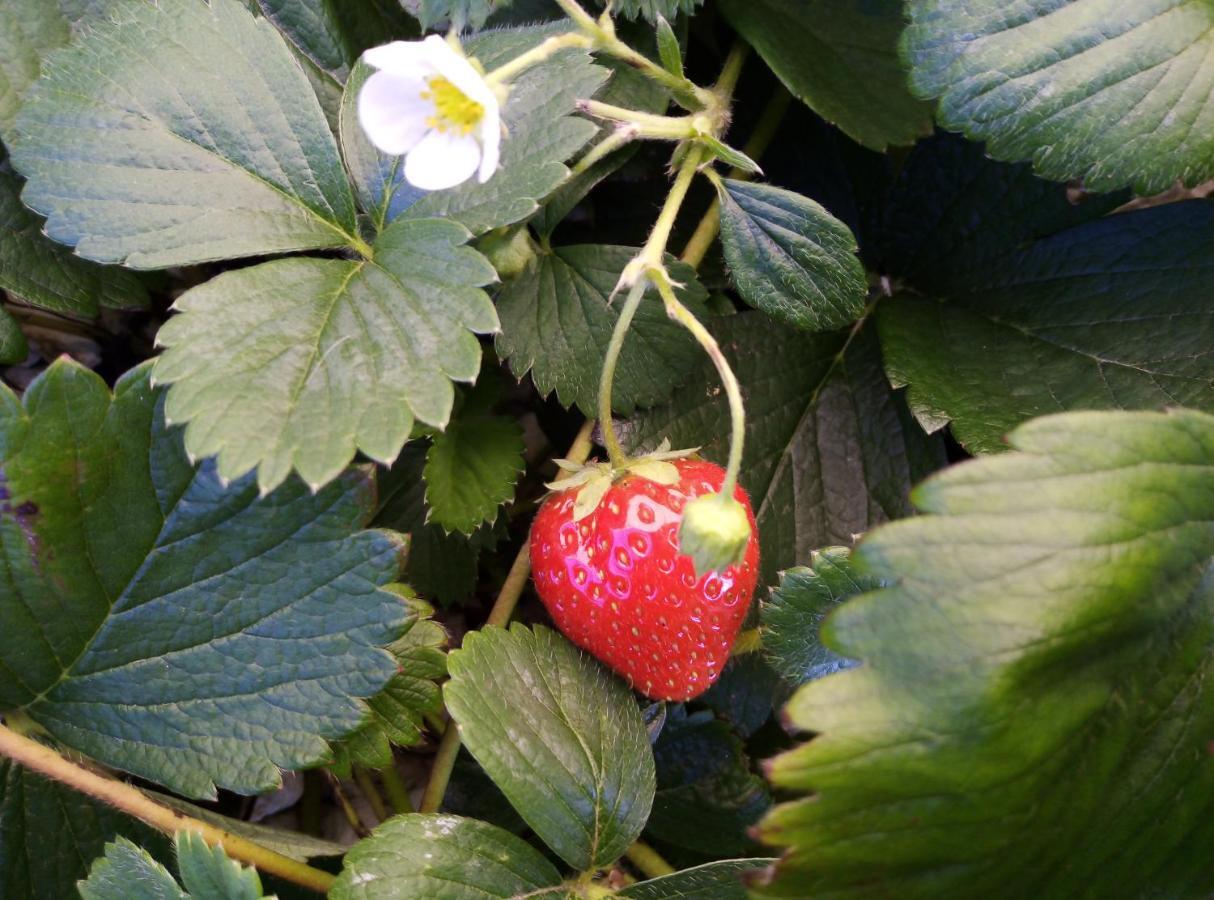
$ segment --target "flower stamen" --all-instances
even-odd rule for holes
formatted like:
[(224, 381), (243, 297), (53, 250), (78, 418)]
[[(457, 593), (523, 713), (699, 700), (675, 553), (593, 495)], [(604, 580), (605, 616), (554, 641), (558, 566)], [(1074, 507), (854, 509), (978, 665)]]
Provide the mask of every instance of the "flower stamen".
[(485, 111), (483, 105), (470, 98), (446, 78), (437, 75), (429, 78), (426, 82), (428, 89), (421, 92), (421, 98), (429, 101), (434, 105), (435, 114), (426, 119), (426, 124), (430, 127), (444, 133), (451, 129), (462, 135), (467, 135), (481, 122)]

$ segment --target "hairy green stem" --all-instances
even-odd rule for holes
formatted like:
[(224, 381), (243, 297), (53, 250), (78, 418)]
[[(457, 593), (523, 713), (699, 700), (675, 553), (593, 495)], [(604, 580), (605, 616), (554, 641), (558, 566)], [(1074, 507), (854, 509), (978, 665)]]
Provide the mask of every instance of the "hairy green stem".
[(648, 878), (656, 878), (675, 873), (677, 870), (650, 846), (639, 840), (631, 845), (625, 853), (625, 857), (631, 862)]
[(505, 84), (524, 70), (545, 60), (560, 50), (572, 47), (581, 47), (590, 48), (594, 42), (589, 36), (577, 33), (569, 33), (548, 38), (537, 46), (491, 71), (485, 76), (485, 80), (491, 85)]
[(385, 793), (395, 813), (400, 814), (410, 813), (414, 811), (408, 792), (393, 762), (379, 770), (380, 779), (384, 787)]
[[(448, 721), (433, 762), (429, 778), (418, 808), (419, 813), (433, 813), (440, 809), (461, 744), (459, 732), (454, 722)], [(525, 588), (530, 572), (529, 544), (526, 540), (519, 550), (489, 614), (486, 624), (504, 627), (509, 621)], [(586, 420), (566, 453), (566, 458), (578, 464), (586, 461), (593, 446), (593, 420)], [(556, 477), (556, 481), (562, 480), (569, 474), (561, 470)]]
[(612, 389), (615, 370), (627, 331), (644, 295), (647, 285), (645, 280), (641, 279), (631, 286), (610, 339), (600, 376), (598, 403), (598, 412), (601, 436), (612, 466), (618, 468), (626, 464), (627, 458), (616, 434), (612, 418)]
[(209, 845), (222, 847), (229, 857), (319, 893), (327, 893), (336, 879), (334, 875), (289, 858), (239, 836), (155, 802), (133, 786), (86, 769), (68, 760), (51, 748), (0, 725), (0, 754), (41, 775), (54, 780), (138, 819), (170, 836), (179, 831), (194, 831)]

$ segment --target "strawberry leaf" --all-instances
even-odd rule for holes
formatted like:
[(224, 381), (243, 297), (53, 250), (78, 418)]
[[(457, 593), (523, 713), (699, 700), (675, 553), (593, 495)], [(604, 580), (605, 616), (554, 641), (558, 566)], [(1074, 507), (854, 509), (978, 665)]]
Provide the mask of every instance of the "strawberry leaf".
[(617, 896), (629, 900), (746, 900), (747, 894), (742, 878), (746, 873), (758, 870), (771, 861), (764, 858), (747, 858), (716, 861), (631, 885), (618, 892)]
[(826, 645), (863, 665), (802, 686), (785, 711), (792, 725), (818, 736), (774, 760), (770, 776), (778, 789), (814, 794), (776, 807), (760, 826), (763, 838), (788, 849), (763, 896), (873, 897), (874, 888), (896, 897), (1201, 896), (1214, 884), (1214, 861), (1194, 851), (1214, 838), (1214, 768), (1209, 764), (1214, 705), (1210, 679), (1214, 600), (1214, 417), (1192, 410), (1169, 414), (1084, 412), (1033, 420), (1009, 436), (1012, 452), (955, 466), (916, 489), (916, 502), (925, 514), (879, 528), (860, 545), (860, 562), (891, 586), (846, 602), (827, 620)]
[(213, 796), (215, 784), (251, 794), (277, 785), (280, 769), (307, 766), (328, 754), (327, 741), (354, 729), (366, 714), (360, 699), (379, 691), (396, 670), (391, 656), (381, 648), (398, 634), (405, 611), (399, 599), (377, 588), (396, 577), (401, 549), (397, 535), (360, 530), (372, 513), (374, 486), (367, 470), (350, 470), (314, 496), (296, 479), (264, 497), (250, 478), (224, 486), (211, 461), (191, 467), (178, 434), (164, 425), (163, 397), (150, 390), (146, 364), (121, 379), (112, 397), (98, 375), (60, 360), (30, 386), (21, 402), (6, 388), (0, 389), (0, 545), (7, 563), (1, 577), (0, 708), (23, 710), (64, 745), (195, 798)]
[(105, 854), (93, 863), (87, 880), (80, 882), (79, 890), (82, 900), (209, 900), (274, 900), (264, 895), (256, 869), (243, 866), (228, 857), (223, 848), (209, 846), (195, 832), (181, 831), (174, 838), (177, 865), (180, 871), (183, 891), (168, 871), (143, 849), (123, 838), (107, 846)]
[(911, 69), (911, 89), (922, 98), (939, 98), (938, 117), (941, 125), (986, 143), (987, 152), (999, 160), (1032, 160), (1039, 174), (1060, 181), (1078, 179), (1097, 192), (1132, 185), (1141, 194), (1163, 191), (1178, 181), (1190, 186), (1214, 176), (1214, 133), (1206, 124), (1214, 111), (1209, 85), (1214, 76), (1213, 46), (1208, 5), (1199, 0), (1125, 5), (1109, 0), (1009, 4), (1000, 0), (924, 0), (906, 5), (910, 21), (901, 45)]
[(536, 834), (571, 867), (583, 871), (612, 863), (637, 839), (649, 815), (654, 791), (653, 757), (639, 710), (624, 684), (554, 631), (538, 626), (532, 630), (516, 624), (508, 631), (493, 626), (466, 635), (462, 648), (449, 654), (450, 678), (443, 697), (466, 746)]
[(907, 74), (896, 49), (903, 26), (903, 4), (898, 0), (722, 0), (720, 8), (731, 25), (748, 41), (792, 93), (859, 143), (881, 152), (891, 145), (909, 145), (932, 131), (930, 106), (911, 97), (906, 84)]
[[(587, 415), (596, 415), (600, 372), (623, 299), (610, 299), (625, 265), (640, 251), (627, 247), (588, 245), (563, 247), (539, 254), (521, 275), (505, 285), (497, 300), (503, 328), (496, 342), (497, 351), (520, 378), (529, 373), (542, 395), (555, 391), (559, 402), (566, 406), (576, 405)], [(620, 356), (613, 394), (613, 408), (627, 414), (639, 406), (650, 406), (667, 398), (688, 376), (702, 355), (697, 345), (683, 328), (669, 319), (655, 290), (648, 293), (639, 308)], [(707, 294), (690, 267), (668, 260), (671, 278), (684, 286), (678, 289), (680, 299), (701, 319)]]
[(430, 900), (513, 900), (518, 897), (559, 899), (567, 895), (560, 887), (561, 875), (550, 862), (522, 839), (486, 822), (450, 815), (409, 814), (394, 817), (376, 829), (372, 835), (356, 844), (346, 856), (342, 873), (328, 896), (334, 900), (392, 900), (415, 897)]
[(512, 419), (500, 416), (475, 414), (460, 416), (443, 431), (434, 437), (427, 455), (424, 477), (426, 484), (426, 500), (430, 508), (429, 519), (446, 530), (470, 534), (483, 524), (495, 520), (500, 507), (513, 499), (515, 485), (524, 467), (523, 457), (524, 445), (521, 426)]
[(13, 165), (29, 179), (22, 199), (47, 218), (46, 233), (90, 260), (124, 263), (135, 268), (158, 268), (226, 258), (349, 244), (357, 235), (354, 201), (331, 133), (309, 82), (272, 24), (254, 17), (240, 0), (158, 0), (118, 0), (69, 46), (48, 57), (46, 74), (29, 93), (13, 130)]
[(815, 202), (796, 193), (767, 185), (724, 179), (719, 182), (721, 244), (737, 291), (749, 304), (789, 324), (806, 330), (823, 331), (843, 327), (860, 317), (864, 310), (867, 287), (865, 272), (856, 254), (856, 240), (850, 229)]
[(0, 306), (0, 364), (16, 364), (25, 360), (28, 354), (28, 345), (19, 324), (8, 311)]
[(237, 478), (257, 466), (259, 483), (265, 491), (280, 485), (293, 468), (315, 489), (339, 474), (358, 450), (386, 464), (396, 457), (417, 419), (440, 428), (447, 424), (454, 399), (452, 380), (472, 381), (479, 371), (481, 352), (475, 334), (496, 331), (498, 319), (482, 286), (496, 278), (490, 265), (477, 252), (463, 246), (468, 231), (450, 221), (398, 221), (375, 240), (373, 260), (291, 258), (227, 272), (181, 296), (174, 306), (180, 313), (162, 327), (157, 341), (168, 349), (156, 362), (155, 381), (171, 384), (166, 407), (172, 422), (186, 422), (185, 447), (195, 457), (217, 454), (220, 477)]
[(370, 47), (417, 35), (417, 26), (404, 11), (399, 0), (365, 0), (355, 3), (334, 2), (330, 0), (256, 0), (260, 10), (309, 61), (340, 84), (344, 84), (352, 67), (363, 51)]
[[(886, 382), (873, 329), (864, 327), (849, 344), (846, 333), (806, 334), (784, 327), (762, 313), (743, 313), (710, 320), (709, 327), (739, 379), (747, 410), (746, 452), (740, 480), (750, 495), (761, 537), (761, 583), (775, 584), (778, 571), (803, 561), (814, 549), (834, 544), (848, 544), (875, 524), (910, 513), (910, 484), (944, 463), (940, 440), (927, 437)], [(624, 426), (629, 452), (651, 448), (667, 437), (677, 446), (702, 446), (703, 456), (722, 464), (728, 456), (729, 414), (727, 400), (711, 362), (704, 360), (688, 380), (708, 388), (678, 393), (669, 404), (640, 413)]]

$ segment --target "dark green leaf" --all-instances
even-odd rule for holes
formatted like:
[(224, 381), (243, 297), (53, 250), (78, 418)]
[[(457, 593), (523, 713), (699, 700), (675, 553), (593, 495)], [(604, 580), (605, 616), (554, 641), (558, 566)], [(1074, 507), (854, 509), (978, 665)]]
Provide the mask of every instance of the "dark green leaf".
[(1018, 423), (1042, 413), (1085, 408), (1141, 409), (1186, 405), (1214, 411), (1214, 345), (1207, 338), (1214, 326), (1214, 265), (1204, 251), (1214, 236), (1214, 205), (1195, 200), (1121, 214), (1078, 225), (1016, 249), (968, 283), (945, 290), (940, 298), (900, 295), (877, 307), (881, 340), (891, 381), (910, 385), (908, 398), (919, 419), (932, 428), (951, 420), (954, 434), (972, 452), (991, 452), (1003, 448), (1003, 435)]
[(19, 324), (7, 310), (0, 306), (0, 364), (16, 364), (25, 360), (28, 354), (28, 345)]
[(755, 49), (794, 95), (861, 144), (882, 152), (890, 145), (909, 145), (932, 130), (930, 106), (914, 99), (907, 88), (907, 75), (896, 49), (903, 26), (903, 4), (898, 0), (722, 0), (720, 7), (730, 23)]
[(523, 458), (524, 444), (521, 426), (509, 417), (474, 414), (459, 417), (432, 440), (423, 477), (426, 483), (426, 500), (430, 508), (428, 519), (446, 530), (470, 534), (483, 524), (495, 520), (501, 505), (513, 499), (515, 485), (524, 467)]
[(224, 258), (349, 244), (357, 234), (354, 203), (333, 138), (310, 85), (280, 35), (268, 21), (256, 19), (239, 0), (158, 0), (115, 0), (110, 17), (98, 22), (68, 47), (48, 57), (48, 73), (29, 94), (15, 126), (13, 163), (29, 180), (23, 195), (26, 204), (48, 217), (46, 233), (89, 259), (151, 269)]
[(75, 895), (77, 881), (87, 876), (89, 863), (104, 852), (105, 844), (121, 834), (152, 851), (159, 859), (170, 860), (172, 856), (168, 840), (142, 823), (80, 793), (6, 761), (0, 764), (0, 896), (24, 900), (58, 900)]
[(131, 273), (117, 267), (106, 267), (85, 260), (73, 254), (70, 249), (47, 239), (42, 232), (42, 220), (30, 212), (20, 201), (21, 180), (0, 165), (0, 289), (9, 291), (28, 303), (52, 311), (87, 317), (95, 316), (101, 306), (120, 308), (140, 307), (147, 303), (147, 293), (141, 282)]
[(770, 806), (771, 798), (764, 781), (752, 771), (740, 740), (727, 724), (706, 711), (687, 715), (683, 709), (677, 708), (668, 713), (665, 725), (654, 746), (658, 787), (645, 833), (664, 842), (711, 856), (738, 855), (754, 848), (747, 831)]
[(766, 185), (723, 179), (718, 191), (721, 202), (720, 239), (738, 293), (751, 305), (787, 323), (806, 330), (825, 331), (848, 325), (863, 314), (867, 289), (866, 275), (857, 255), (856, 239), (847, 227), (818, 204), (800, 194)]
[(760, 869), (772, 861), (765, 858), (753, 858), (717, 861), (677, 872), (673, 874), (631, 885), (619, 892), (618, 896), (630, 900), (746, 900), (747, 894), (741, 878), (745, 873)]
[(788, 683), (795, 686), (852, 666), (854, 662), (838, 655), (823, 644), (820, 633), (823, 621), (832, 610), (851, 597), (884, 586), (880, 580), (857, 572), (847, 548), (833, 547), (811, 554), (809, 567), (799, 567), (782, 572), (779, 586), (773, 589), (770, 600), (761, 607), (764, 653)]
[(404, 12), (398, 0), (360, 0), (354, 3), (347, 0), (257, 0), (260, 9), (309, 61), (341, 83), (345, 83), (353, 65), (365, 49), (397, 39), (416, 37), (416, 26)]
[(417, 420), (439, 427), (446, 426), (454, 398), (453, 380), (473, 381), (480, 369), (481, 350), (475, 334), (497, 331), (497, 315), (481, 287), (497, 277), (486, 259), (463, 245), (469, 234), (452, 221), (398, 221), (379, 235), (374, 246), (374, 260), (291, 258), (227, 272), (181, 296), (174, 305), (179, 313), (161, 328), (157, 341), (168, 349), (156, 360), (155, 381), (172, 384), (166, 408), (173, 423), (188, 422), (184, 442), (194, 457), (218, 454), (218, 472), (224, 478), (237, 478), (256, 466), (262, 489), (273, 489), (294, 469), (315, 489), (339, 474), (358, 450), (386, 464), (396, 457)]
[(222, 848), (208, 846), (198, 834), (183, 830), (175, 836), (176, 857), (185, 891), (178, 886), (171, 873), (143, 849), (122, 837), (107, 846), (104, 855), (93, 863), (87, 880), (79, 883), (81, 900), (214, 900), (262, 900), (264, 895), (256, 869), (244, 867), (229, 858)]
[(751, 652), (733, 656), (727, 664), (718, 680), (696, 700), (713, 710), (744, 738), (749, 737), (767, 722), (782, 691), (778, 675), (761, 653)]
[(401, 4), (412, 14), (417, 17), (425, 29), (432, 30), (451, 25), (457, 32), (467, 28), (478, 29), (485, 25), (487, 19), (495, 12), (506, 9), (512, 5), (513, 0), (400, 0)]
[[(609, 299), (623, 269), (639, 250), (626, 247), (590, 245), (559, 248), (539, 255), (520, 276), (508, 283), (499, 294), (498, 307), (503, 329), (496, 342), (498, 353), (509, 362), (512, 371), (520, 378), (529, 372), (542, 395), (555, 391), (564, 406), (576, 405), (590, 416), (597, 408), (599, 377), (608, 344), (624, 298)], [(613, 408), (625, 413), (665, 400), (684, 381), (703, 353), (684, 329), (669, 319), (655, 291), (650, 291), (639, 308), (621, 353), (613, 395)], [(707, 294), (695, 278), (694, 269), (672, 260), (667, 261), (672, 279), (683, 284), (679, 297), (700, 319), (705, 316), (703, 304)]]
[(848, 601), (830, 617), (823, 634), (829, 648), (864, 664), (802, 686), (786, 711), (794, 725), (818, 736), (775, 760), (771, 773), (777, 787), (814, 794), (776, 808), (762, 824), (764, 838), (789, 849), (765, 895), (855, 897), (941, 898), (1202, 897), (1214, 887), (1214, 860), (1195, 849), (1214, 841), (1214, 777), (1209, 744), (1214, 725), (1210, 672), (1214, 662), (1214, 417), (1193, 411), (1158, 413), (1078, 413), (1036, 420), (1017, 429), (1010, 439), (1015, 452), (956, 466), (917, 489), (916, 501), (926, 514), (877, 529), (860, 547), (863, 564), (892, 587)]
[(332, 900), (399, 900), (404, 897), (431, 900), (473, 900), (552, 897), (564, 896), (559, 872), (541, 854), (518, 837), (485, 822), (456, 816), (411, 814), (394, 817), (350, 850), (346, 857), (343, 872), (330, 893)]
[[(812, 550), (833, 544), (848, 544), (875, 524), (910, 513), (908, 494), (911, 484), (944, 463), (940, 441), (926, 437), (886, 382), (872, 328), (863, 328), (848, 346), (846, 335), (836, 333), (809, 335), (788, 329), (761, 313), (744, 313), (711, 320), (709, 326), (741, 383), (747, 413), (746, 452), (740, 480), (750, 496), (760, 530), (762, 583), (774, 584), (779, 571), (806, 559)], [(652, 448), (667, 436), (675, 447), (701, 446), (706, 457), (723, 464), (728, 454), (729, 417), (727, 402), (710, 362), (704, 362), (687, 382), (706, 386), (701, 390), (679, 392), (670, 404), (640, 414), (627, 425), (626, 441), (629, 449)]]
[(161, 399), (150, 389), (146, 364), (120, 380), (112, 397), (99, 376), (72, 363), (59, 360), (18, 399), (7, 388), (0, 390), (0, 458), (3, 462), (0, 508), (0, 547), (3, 551), (0, 708), (22, 708), (59, 741), (110, 765), (141, 775), (189, 796), (212, 796), (215, 784), (251, 794), (278, 784), (280, 768), (301, 768), (327, 754), (326, 740), (357, 727), (366, 712), (359, 698), (374, 694), (395, 672), (394, 660), (381, 647), (398, 635), (405, 610), (397, 597), (377, 589), (396, 577), (401, 542), (391, 534), (360, 530), (372, 512), (374, 488), (368, 471), (351, 470), (315, 496), (297, 479), (264, 497), (250, 478), (224, 486), (210, 461), (192, 468), (177, 433), (166, 430)]
[(987, 143), (987, 151), (1000, 160), (1032, 160), (1041, 175), (1058, 180), (1083, 179), (1088, 188), (1104, 191), (1132, 184), (1141, 194), (1162, 191), (1178, 181), (1191, 185), (1214, 176), (1214, 131), (1206, 124), (1214, 112), (1210, 86), (1214, 79), (1209, 5), (1201, 0), (1172, 0), (1127, 4), (1111, 0), (1039, 0), (1015, 5), (993, 0), (922, 0), (906, 5), (911, 21), (902, 41), (914, 92), (925, 98), (939, 98), (938, 116), (941, 125)]
[[(642, 17), (651, 22), (655, 22), (660, 16), (671, 20), (681, 13), (691, 15), (702, 4), (704, 0), (611, 0), (611, 14), (630, 19), (636, 19)], [(607, 5), (608, 0), (596, 0), (599, 6)]]
[(532, 630), (517, 624), (508, 631), (493, 626), (467, 635), (461, 649), (449, 654), (450, 679), (443, 696), (466, 746), (535, 832), (553, 851), (575, 869), (587, 870), (615, 861), (639, 835), (650, 812), (654, 786), (653, 758), (639, 710), (625, 685), (555, 632), (539, 626)]
[(659, 13), (656, 22), (656, 34), (658, 51), (662, 65), (672, 74), (680, 77), (684, 76), (682, 52), (679, 42), (669, 21)]

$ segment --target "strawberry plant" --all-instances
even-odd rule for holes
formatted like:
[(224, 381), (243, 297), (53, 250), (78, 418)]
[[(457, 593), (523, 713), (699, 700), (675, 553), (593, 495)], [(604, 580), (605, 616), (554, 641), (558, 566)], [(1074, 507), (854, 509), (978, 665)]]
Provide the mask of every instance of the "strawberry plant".
[(1210, 10), (1199, 0), (615, 0), (5, 0), (0, 16), (0, 890), (2, 898), (470, 898), (1207, 897), (1214, 891), (1214, 649), (1214, 142)]

